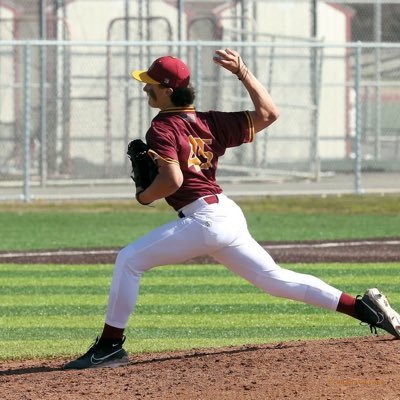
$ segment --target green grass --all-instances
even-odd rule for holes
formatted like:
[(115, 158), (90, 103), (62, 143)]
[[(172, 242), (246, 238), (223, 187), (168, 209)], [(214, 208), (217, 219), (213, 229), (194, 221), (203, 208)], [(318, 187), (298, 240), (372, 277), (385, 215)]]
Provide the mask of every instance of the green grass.
[(134, 212), (112, 212), (96, 213), (66, 212), (62, 211), (54, 212), (47, 212), (35, 211), (22, 213), (10, 212), (0, 212), (0, 250), (10, 250), (49, 249), (75, 247), (79, 248), (92, 247), (113, 247), (125, 244), (143, 235), (150, 230), (174, 218), (170, 213), (162, 212), (148, 216), (144, 213)]
[[(128, 338), (125, 348), (132, 353), (157, 352), (180, 349), (274, 342), (285, 340), (310, 339), (367, 335), (370, 331), (349, 317), (300, 303), (268, 296), (221, 266), (211, 265), (164, 266), (144, 274), (136, 312), (132, 316), (126, 331)], [(112, 271), (112, 265), (22, 265), (6, 264), (0, 266), (0, 353), (0, 359), (69, 356), (81, 353), (100, 332), (103, 325)], [(359, 294), (369, 287), (377, 286), (386, 293), (394, 306), (400, 306), (400, 263), (386, 263), (382, 264), (315, 264), (289, 265), (290, 269), (320, 277), (327, 282), (352, 294)]]
[[(302, 304), (266, 295), (220, 266), (164, 266), (146, 273), (143, 278), (137, 308), (128, 325), (126, 347), (131, 353), (156, 352), (197, 347), (211, 347), (290, 340), (367, 335), (369, 330), (348, 317)], [(112, 265), (22, 265), (6, 264), (0, 267), (0, 359), (69, 356), (82, 353), (101, 330), (103, 325), (112, 273)], [(149, 230), (177, 217), (161, 201), (154, 208), (137, 206), (134, 202), (103, 202), (35, 203), (30, 204), (0, 203), (0, 251), (61, 248), (119, 247), (139, 237)], [(247, 199), (239, 202), (247, 217), (250, 230), (257, 240), (297, 240), (384, 237), (400, 237), (400, 196), (372, 196), (310, 197)], [(339, 288), (352, 294), (361, 294), (366, 288), (377, 286), (388, 295), (394, 306), (400, 306), (400, 263), (381, 264), (329, 264), (291, 265), (289, 268), (317, 276)]]
[[(148, 231), (175, 218), (175, 213), (167, 208), (164, 203), (159, 203), (154, 207), (142, 207), (133, 202), (116, 202), (62, 203), (0, 204), (0, 250), (25, 250), (38, 249), (104, 247), (120, 247), (138, 238)], [(335, 239), (400, 236), (400, 196), (377, 196), (305, 197), (264, 198), (239, 201), (246, 215), (251, 233), (260, 241)]]

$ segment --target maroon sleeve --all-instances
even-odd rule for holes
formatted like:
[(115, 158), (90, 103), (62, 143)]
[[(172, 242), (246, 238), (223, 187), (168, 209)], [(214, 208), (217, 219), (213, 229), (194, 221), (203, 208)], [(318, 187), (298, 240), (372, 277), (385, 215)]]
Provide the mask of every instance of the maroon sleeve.
[(209, 111), (215, 124), (215, 130), (214, 134), (223, 147), (227, 148), (239, 146), (244, 143), (252, 142), (254, 139), (254, 125), (250, 114), (248, 111), (234, 112), (225, 112)]
[(168, 162), (174, 162), (178, 163), (178, 147), (175, 136), (171, 127), (167, 124), (159, 123), (157, 124), (152, 124), (152, 125), (146, 134), (146, 142), (152, 153), (156, 153), (161, 158)]

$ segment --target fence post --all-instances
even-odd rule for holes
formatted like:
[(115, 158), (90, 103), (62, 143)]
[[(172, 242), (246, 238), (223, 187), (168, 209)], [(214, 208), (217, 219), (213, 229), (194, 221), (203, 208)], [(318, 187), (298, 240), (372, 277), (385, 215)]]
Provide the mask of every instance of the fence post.
[[(48, 169), (47, 162), (47, 46), (41, 43), (40, 48), (40, 137), (41, 143), (40, 150), (40, 174), (41, 186), (44, 187), (47, 182), (47, 173)], [(40, 37), (43, 41), (47, 39), (47, 21), (45, 0), (41, 0), (40, 3)]]
[(357, 42), (357, 45), (355, 55), (355, 101), (356, 105), (355, 114), (355, 136), (354, 141), (355, 163), (354, 167), (355, 177), (355, 194), (362, 194), (361, 181), (361, 163), (362, 159), (361, 148), (361, 99), (360, 92), (361, 70), (361, 54), (362, 50), (361, 46), (361, 42)]
[(312, 107), (311, 124), (310, 157), (310, 173), (314, 175), (314, 179), (317, 183), (320, 179), (321, 171), (321, 162), (319, 146), (320, 137), (319, 132), (320, 104), (321, 81), (323, 58), (323, 48), (319, 47), (318, 48), (313, 46), (311, 49), (311, 62), (310, 69), (311, 75), (310, 79), (311, 85), (311, 95)]
[(30, 138), (31, 120), (30, 109), (31, 103), (30, 99), (31, 95), (31, 44), (27, 43), (24, 47), (24, 55), (23, 78), (23, 117), (24, 123), (23, 127), (24, 131), (23, 152), (23, 200), (28, 203), (31, 200), (30, 191)]
[(381, 67), (382, 59), (381, 48), (378, 44), (382, 42), (382, 0), (375, 0), (374, 13), (374, 39), (377, 45), (374, 50), (374, 54), (375, 60), (374, 59), (375, 79), (375, 117), (374, 154), (375, 160), (379, 160), (381, 157), (381, 146), (382, 124), (382, 110), (381, 89), (382, 81)]
[(202, 89), (201, 84), (202, 80), (201, 59), (202, 46), (198, 43), (197, 43), (195, 51), (195, 64), (196, 76), (195, 80), (196, 94), (196, 107), (198, 110), (202, 110)]

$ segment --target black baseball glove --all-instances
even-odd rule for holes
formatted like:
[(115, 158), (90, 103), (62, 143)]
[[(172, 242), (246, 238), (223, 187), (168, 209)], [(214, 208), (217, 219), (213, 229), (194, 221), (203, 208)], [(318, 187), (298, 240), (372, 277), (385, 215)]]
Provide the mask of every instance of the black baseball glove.
[(156, 165), (148, 153), (148, 148), (147, 144), (140, 139), (136, 139), (131, 141), (128, 145), (127, 153), (130, 159), (132, 166), (132, 174), (131, 178), (135, 183), (136, 187), (141, 187), (143, 191), (152, 183), (158, 173), (158, 169)]

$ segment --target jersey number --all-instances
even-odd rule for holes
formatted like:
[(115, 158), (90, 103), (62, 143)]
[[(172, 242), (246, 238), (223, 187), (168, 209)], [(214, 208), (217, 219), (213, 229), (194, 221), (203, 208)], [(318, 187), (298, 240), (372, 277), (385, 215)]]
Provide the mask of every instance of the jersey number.
[(188, 167), (194, 166), (195, 170), (199, 171), (202, 169), (208, 169), (212, 166), (211, 162), (213, 158), (213, 153), (208, 151), (204, 151), (204, 144), (212, 144), (212, 139), (207, 139), (195, 138), (191, 135), (189, 135), (190, 154), (188, 160)]

